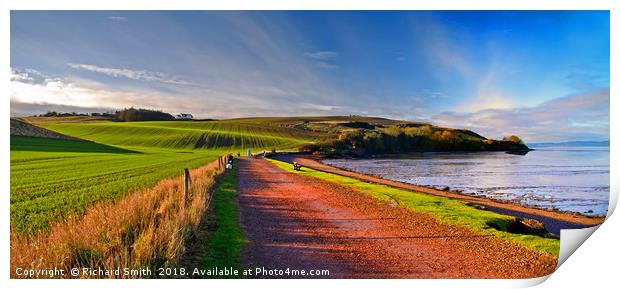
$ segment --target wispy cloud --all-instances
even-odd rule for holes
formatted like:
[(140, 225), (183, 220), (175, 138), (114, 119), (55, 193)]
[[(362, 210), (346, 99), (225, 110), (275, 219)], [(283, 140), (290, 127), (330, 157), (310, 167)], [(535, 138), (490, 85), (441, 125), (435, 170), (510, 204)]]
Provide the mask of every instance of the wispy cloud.
[[(456, 41), (455, 32), (448, 29), (438, 22), (432, 19), (427, 19), (424, 33), (426, 38), (424, 45), (424, 48), (430, 57), (432, 62), (442, 69), (458, 72), (463, 78), (472, 78), (475, 74), (475, 66), (471, 65), (465, 52), (461, 44)], [(445, 72), (440, 69), (432, 72), (440, 76)]]
[(50, 80), (50, 77), (34, 69), (18, 69), (11, 67), (10, 74), (10, 81), (16, 81), (30, 83), (40, 83), (46, 80)]
[(332, 59), (338, 56), (338, 53), (333, 51), (317, 51), (313, 52), (307, 52), (304, 54), (308, 57), (319, 60), (323, 60)]
[(124, 22), (128, 20), (126, 17), (116, 16), (109, 16), (106, 18), (112, 21), (119, 22)]
[(441, 125), (468, 128), (492, 138), (498, 138), (511, 134), (517, 134), (529, 142), (548, 141), (577, 140), (604, 140), (609, 139), (609, 122), (610, 90), (606, 88), (563, 97), (548, 101), (534, 107), (507, 109), (490, 109), (467, 113), (459, 112), (445, 112), (433, 116), (432, 121)]
[(135, 70), (123, 68), (116, 68), (102, 67), (94, 65), (86, 64), (80, 64), (68, 63), (69, 66), (73, 68), (87, 71), (99, 73), (114, 77), (121, 78), (125, 78), (137, 80), (156, 82), (175, 85), (192, 85), (192, 83), (182, 80), (177, 79), (169, 76), (164, 73), (144, 70)]
[(333, 61), (337, 56), (338, 58), (338, 53), (333, 51), (316, 51), (314, 52), (306, 52), (304, 55), (316, 61), (315, 65), (320, 68), (325, 69), (335, 69), (339, 68), (339, 66), (329, 61)]

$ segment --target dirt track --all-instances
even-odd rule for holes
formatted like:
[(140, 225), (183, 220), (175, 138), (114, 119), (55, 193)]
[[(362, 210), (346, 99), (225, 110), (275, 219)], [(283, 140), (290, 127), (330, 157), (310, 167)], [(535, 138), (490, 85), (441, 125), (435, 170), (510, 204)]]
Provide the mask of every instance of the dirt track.
[[(430, 216), (379, 202), (363, 193), (312, 178), (284, 171), (264, 159), (240, 159), (238, 179), (240, 220), (249, 243), (242, 254), (242, 264), (248, 268), (264, 267), (268, 269), (328, 269), (331, 274), (319, 278), (525, 278), (541, 276), (552, 272), (556, 264), (556, 259), (492, 237), (479, 234), (464, 228), (439, 224)], [(256, 276), (261, 277), (285, 278), (288, 276)], [(314, 278), (311, 276), (293, 276), (297, 278)]]

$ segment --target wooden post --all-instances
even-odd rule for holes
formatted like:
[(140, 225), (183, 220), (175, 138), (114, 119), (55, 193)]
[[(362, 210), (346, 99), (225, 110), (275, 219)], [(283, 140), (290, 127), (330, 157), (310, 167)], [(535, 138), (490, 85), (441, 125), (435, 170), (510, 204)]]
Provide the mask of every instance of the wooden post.
[(190, 169), (186, 168), (184, 170), (184, 204), (186, 204), (187, 203), (189, 186), (191, 179), (190, 175), (189, 170)]

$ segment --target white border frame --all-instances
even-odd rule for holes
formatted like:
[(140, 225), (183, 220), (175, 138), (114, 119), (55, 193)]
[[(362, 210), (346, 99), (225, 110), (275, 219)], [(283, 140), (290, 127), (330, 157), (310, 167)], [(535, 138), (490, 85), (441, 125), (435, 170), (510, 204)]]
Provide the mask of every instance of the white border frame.
[[(10, 78), (9, 74), (10, 60), (10, 10), (610, 10), (611, 24), (610, 75), (611, 159), (611, 194), (609, 215), (614, 210), (618, 197), (619, 166), (620, 162), (618, 126), (619, 117), (618, 88), (614, 80), (618, 80), (619, 57), (620, 48), (618, 44), (620, 23), (619, 14), (620, 0), (590, 0), (582, 1), (560, 0), (515, 0), (511, 1), (479, 0), (430, 0), (426, 1), (388, 0), (282, 0), (256, 1), (230, 0), (226, 1), (188, 0), (110, 0), (103, 2), (76, 0), (27, 0), (9, 1), (0, 1), (3, 9), (1, 25), (5, 41), (2, 46), (3, 88), (8, 93)], [(9, 126), (5, 125), (0, 128), (3, 149), (0, 151), (4, 161), (1, 178), (5, 189), (0, 207), (3, 214), (0, 220), (4, 233), (0, 235), (0, 281), (4, 288), (100, 288), (138, 286), (157, 288), (168, 288), (180, 285), (200, 287), (211, 286), (215, 288), (233, 286), (260, 288), (285, 288), (293, 286), (300, 288), (315, 288), (319, 286), (348, 286), (360, 288), (394, 287), (425, 288), (514, 288), (532, 286), (544, 281), (549, 277), (521, 280), (421, 280), (416, 279), (380, 280), (218, 280), (10, 280), (9, 238), (10, 200)], [(617, 282), (615, 276), (619, 258), (618, 245), (620, 222), (616, 216), (606, 221), (590, 240), (560, 267), (542, 287), (546, 288), (575, 287), (605, 288)], [(5, 97), (5, 105), (0, 106), (1, 113), (7, 119), (10, 114), (9, 98)]]

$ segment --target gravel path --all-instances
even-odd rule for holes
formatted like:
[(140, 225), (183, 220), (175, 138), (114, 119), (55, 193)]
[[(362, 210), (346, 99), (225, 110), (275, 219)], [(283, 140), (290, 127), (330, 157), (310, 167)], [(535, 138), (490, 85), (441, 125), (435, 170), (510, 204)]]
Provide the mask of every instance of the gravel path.
[(254, 276), (259, 278), (528, 278), (550, 274), (555, 268), (557, 260), (551, 256), (540, 254), (514, 244), (476, 233), (464, 228), (439, 224), (430, 216), (379, 202), (363, 193), (312, 178), (284, 171), (264, 159), (240, 159), (238, 179), (240, 221), (249, 242), (242, 255), (242, 264), (247, 268), (263, 267), (267, 269), (330, 270), (329, 276)]

